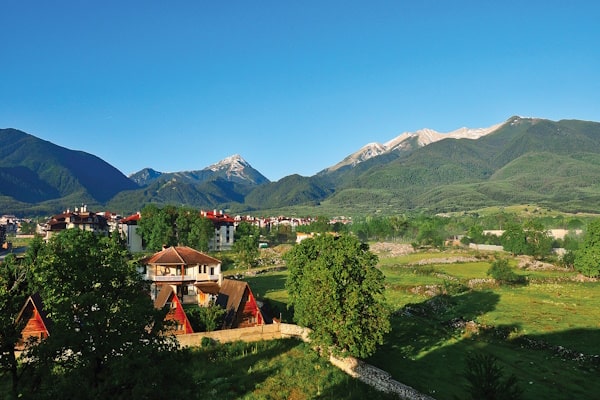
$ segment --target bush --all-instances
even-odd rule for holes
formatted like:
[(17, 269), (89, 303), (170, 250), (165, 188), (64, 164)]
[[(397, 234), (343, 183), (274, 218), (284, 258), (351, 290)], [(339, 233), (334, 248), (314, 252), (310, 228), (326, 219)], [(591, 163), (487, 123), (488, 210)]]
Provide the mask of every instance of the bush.
[(510, 267), (507, 259), (496, 259), (491, 265), (487, 272), (487, 275), (492, 277), (501, 284), (521, 284), (525, 283), (525, 277), (521, 275), (516, 274)]

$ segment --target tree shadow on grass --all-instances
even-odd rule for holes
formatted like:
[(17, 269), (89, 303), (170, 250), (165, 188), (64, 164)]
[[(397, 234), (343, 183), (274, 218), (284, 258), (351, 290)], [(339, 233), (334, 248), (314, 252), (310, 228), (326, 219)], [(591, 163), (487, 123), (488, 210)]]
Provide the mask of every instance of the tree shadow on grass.
[(397, 351), (397, 343), (412, 343), (407, 346), (403, 346), (402, 353), (403, 357), (414, 357), (423, 352), (441, 345), (457, 334), (457, 330), (473, 323), (479, 316), (494, 310), (500, 299), (499, 295), (490, 291), (473, 291), (453, 296), (447, 295), (437, 295), (423, 302), (408, 304), (395, 312), (392, 321), (392, 331), (387, 335), (383, 348), (387, 348), (391, 351)]
[(208, 398), (231, 399), (238, 399), (252, 393), (256, 387), (278, 372), (276, 363), (272, 363), (273, 360), (301, 345), (302, 342), (292, 339), (287, 340), (278, 340), (254, 342), (250, 343), (238, 342), (223, 344), (215, 344), (201, 348), (190, 349), (189, 363), (185, 367), (192, 371), (192, 380), (197, 387), (198, 393), (203, 393)]
[(600, 329), (576, 329), (539, 335), (524, 335), (519, 323), (494, 326), (486, 326), (478, 323), (478, 318), (496, 308), (500, 298), (499, 294), (489, 291), (474, 291), (454, 296), (441, 295), (416, 304), (410, 304), (397, 311), (392, 318), (392, 330), (377, 353), (366, 361), (391, 373), (393, 378), (437, 399), (467, 398), (464, 375), (467, 355), (485, 353), (495, 356), (506, 374), (514, 374), (524, 390), (523, 399), (560, 399), (569, 398), (594, 399), (600, 391), (600, 380), (596, 379), (599, 375), (600, 365), (600, 349), (596, 344), (600, 342)]

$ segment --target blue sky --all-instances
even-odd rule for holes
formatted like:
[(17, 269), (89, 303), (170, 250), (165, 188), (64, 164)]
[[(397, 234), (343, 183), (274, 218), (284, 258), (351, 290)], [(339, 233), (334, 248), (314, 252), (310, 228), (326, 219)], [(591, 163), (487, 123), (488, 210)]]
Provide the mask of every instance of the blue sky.
[(309, 176), (336, 163), (369, 142), (385, 142), (404, 132), (428, 127), (444, 133), (465, 126), (474, 128), (491, 126), (515, 115), (600, 121), (600, 5), (595, 1), (350, 1), (60, 1), (0, 0), (0, 128), (17, 128), (58, 145), (95, 154), (128, 175), (147, 166), (165, 172), (201, 169), (237, 152), (272, 181), (294, 173)]

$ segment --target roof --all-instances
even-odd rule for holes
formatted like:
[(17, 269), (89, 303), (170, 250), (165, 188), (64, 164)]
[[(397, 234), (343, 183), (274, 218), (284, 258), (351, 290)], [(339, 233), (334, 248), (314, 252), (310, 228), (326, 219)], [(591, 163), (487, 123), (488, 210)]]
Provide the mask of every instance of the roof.
[(220, 260), (216, 259), (196, 250), (186, 246), (178, 246), (176, 247), (170, 247), (156, 253), (148, 259), (143, 261), (147, 264), (154, 265), (193, 265), (198, 264), (203, 265), (220, 264)]
[(195, 287), (202, 291), (204, 293), (214, 294), (218, 294), (220, 290), (220, 287), (218, 283), (210, 281), (211, 282), (200, 282), (195, 284)]
[(137, 223), (141, 218), (141, 217), (140, 213), (137, 213), (121, 219), (120, 222), (121, 223)]
[(230, 279), (224, 279), (221, 286), (217, 299), (216, 303), (224, 308), (229, 311), (230, 310), (237, 312), (244, 295), (245, 291), (248, 286), (247, 282)]
[[(35, 309), (36, 309), (45, 327), (46, 331), (50, 332), (52, 323), (44, 306), (41, 296), (37, 292), (32, 295), (28, 297), (16, 318), (16, 321), (20, 321), (28, 307), (30, 305)], [(31, 318), (28, 315), (27, 318)]]
[(223, 223), (232, 224), (235, 222), (234, 218), (233, 218), (228, 215), (221, 212), (217, 212), (216, 210), (214, 211), (201, 211), (201, 215), (209, 219), (215, 224)]
[(154, 307), (157, 309), (162, 309), (166, 304), (169, 300), (171, 296), (175, 293), (173, 288), (169, 285), (163, 285), (161, 290), (157, 296), (154, 303)]

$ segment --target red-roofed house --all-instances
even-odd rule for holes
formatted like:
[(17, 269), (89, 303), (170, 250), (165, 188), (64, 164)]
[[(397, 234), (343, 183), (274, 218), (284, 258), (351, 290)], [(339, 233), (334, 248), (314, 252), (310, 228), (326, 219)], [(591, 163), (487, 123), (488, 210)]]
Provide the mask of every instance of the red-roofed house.
[(65, 212), (54, 216), (49, 219), (44, 226), (45, 238), (47, 240), (54, 234), (65, 229), (77, 228), (86, 231), (91, 231), (97, 233), (108, 234), (108, 223), (106, 219), (103, 215), (88, 211), (87, 210), (87, 206), (83, 206), (80, 208), (75, 208), (75, 211), (66, 210)]
[(163, 309), (168, 306), (168, 311), (165, 317), (166, 322), (172, 322), (171, 332), (176, 335), (194, 333), (191, 325), (184, 310), (181, 302), (173, 288), (168, 285), (163, 285), (161, 290), (156, 298), (154, 302), (154, 307), (158, 309)]
[(128, 250), (133, 253), (143, 251), (143, 244), (141, 236), (137, 232), (137, 228), (141, 215), (139, 212), (130, 216), (120, 219), (118, 223), (118, 228), (121, 235), (126, 239)]
[(212, 211), (201, 211), (201, 215), (211, 220), (213, 223), (215, 230), (215, 235), (212, 240), (209, 241), (209, 250), (218, 251), (231, 250), (234, 242), (235, 222), (234, 218), (231, 217), (221, 211), (214, 210)]
[(207, 282), (215, 282), (220, 283), (222, 279), (221, 266), (221, 261), (189, 247), (183, 246), (165, 248), (144, 261), (147, 266), (145, 274), (145, 278), (151, 281), (151, 296), (154, 300), (164, 285), (172, 286), (177, 295), (184, 304), (198, 304), (200, 294), (196, 287), (196, 283)]

